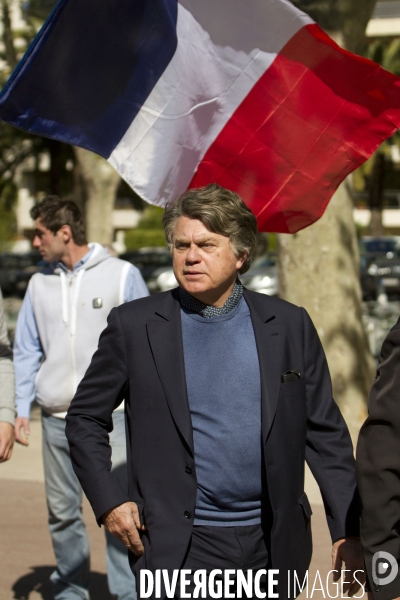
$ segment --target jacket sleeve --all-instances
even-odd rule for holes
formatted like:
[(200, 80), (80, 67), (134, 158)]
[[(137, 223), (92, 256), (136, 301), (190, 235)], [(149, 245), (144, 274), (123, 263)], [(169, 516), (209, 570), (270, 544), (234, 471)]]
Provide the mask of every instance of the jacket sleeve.
[(31, 405), (35, 398), (35, 379), (39, 369), (44, 354), (42, 347), (32, 304), (30, 293), (31, 289), (30, 284), (26, 292), (23, 303), (18, 315), (17, 325), (15, 333), (14, 344), (15, 391), (16, 395), (16, 405), (18, 417), (25, 417), (29, 418)]
[(8, 338), (2, 296), (0, 290), (0, 422), (8, 422), (13, 425), (15, 417), (15, 404), (14, 400), (15, 396), (14, 373), (12, 358), (12, 352)]
[(332, 385), (326, 358), (316, 330), (309, 316), (303, 308), (303, 319), (305, 354), (305, 368), (307, 408), (306, 460), (320, 488), (332, 541), (348, 536), (359, 536), (359, 501), (356, 482), (355, 465), (352, 443), (348, 429), (339, 409), (332, 396)]
[(399, 562), (400, 558), (400, 320), (397, 325), (390, 331), (383, 343), (375, 380), (370, 393), (368, 404), (369, 415), (360, 432), (357, 448), (357, 475), (360, 492), (362, 509), (361, 520), (361, 540), (363, 545), (367, 572), (374, 599), (389, 600), (400, 596), (400, 574), (392, 582), (382, 585), (374, 583), (372, 577), (372, 560), (375, 553), (381, 551), (389, 553)]
[(113, 309), (108, 318), (108, 325), (101, 335), (98, 348), (84, 377), (79, 385), (66, 417), (66, 434), (70, 447), (71, 458), (74, 470), (100, 524), (102, 515), (108, 510), (130, 500), (121, 486), (117, 478), (111, 471), (111, 450), (108, 433), (112, 431), (112, 412), (121, 403), (127, 388), (128, 379), (124, 336), (122, 331), (118, 309)]

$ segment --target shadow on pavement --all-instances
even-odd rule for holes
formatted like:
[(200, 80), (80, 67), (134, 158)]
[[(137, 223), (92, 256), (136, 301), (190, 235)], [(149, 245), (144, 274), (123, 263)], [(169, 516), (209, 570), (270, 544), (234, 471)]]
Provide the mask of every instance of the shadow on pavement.
[[(35, 567), (31, 567), (31, 572), (21, 577), (13, 584), (12, 588), (14, 600), (28, 600), (30, 596), (31, 592), (36, 592), (44, 600), (53, 600), (52, 586), (49, 579), (51, 574), (54, 570), (54, 566), (39, 566)], [(112, 600), (113, 598), (108, 591), (107, 580), (106, 575), (96, 572), (91, 572), (91, 579), (90, 593), (92, 598), (96, 600)]]

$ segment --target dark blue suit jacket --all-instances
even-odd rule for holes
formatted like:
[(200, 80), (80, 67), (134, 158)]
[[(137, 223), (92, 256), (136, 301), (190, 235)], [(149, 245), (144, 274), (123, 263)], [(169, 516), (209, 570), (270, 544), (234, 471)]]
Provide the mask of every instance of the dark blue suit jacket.
[[(361, 500), (361, 540), (364, 548), (367, 576), (374, 600), (391, 600), (400, 596), (400, 572), (392, 582), (382, 584), (373, 581), (373, 558), (376, 552), (387, 552), (400, 564), (400, 318), (384, 340), (381, 351), (375, 379), (369, 395), (368, 406), (369, 415), (361, 429), (357, 447), (357, 471)], [(386, 574), (378, 574), (381, 580), (386, 578)]]
[[(125, 304), (111, 311), (108, 326), (101, 335), (99, 347), (68, 411), (67, 431), (74, 468), (98, 520), (110, 508), (130, 500), (138, 504), (147, 527), (142, 537), (146, 553), (141, 558), (131, 557), (135, 573), (140, 569), (180, 569), (191, 535), (196, 497), (196, 473), (191, 420), (186, 390), (180, 312), (177, 289)], [(315, 329), (306, 311), (285, 301), (245, 290), (245, 299), (250, 309), (260, 363), (262, 394), (262, 429), (269, 500), (268, 510), (273, 521), (268, 542), (271, 567), (282, 572), (281, 598), (287, 597), (286, 582), (288, 570), (296, 570), (300, 581), (309, 565), (312, 549), (310, 521), (311, 508), (304, 490), (304, 461), (308, 463), (320, 487), (325, 504), (327, 519), (333, 541), (347, 535), (358, 535), (359, 517), (352, 446), (346, 425), (332, 397), (331, 382), (323, 350)], [(111, 470), (108, 434), (112, 426), (112, 412), (124, 397), (126, 401), (129, 490), (127, 497)], [(291, 369), (299, 370), (302, 376), (297, 382), (281, 383), (281, 375)]]

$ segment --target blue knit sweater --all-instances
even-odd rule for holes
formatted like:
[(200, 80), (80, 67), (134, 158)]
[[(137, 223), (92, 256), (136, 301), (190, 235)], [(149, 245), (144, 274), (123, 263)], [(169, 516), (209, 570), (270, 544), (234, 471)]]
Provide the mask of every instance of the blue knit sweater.
[(198, 485), (194, 524), (223, 526), (256, 524), (261, 521), (263, 459), (262, 455), (260, 371), (254, 333), (248, 307), (243, 297), (237, 306), (228, 314), (207, 319), (182, 307), (182, 326), (186, 381), (194, 435), (195, 462)]

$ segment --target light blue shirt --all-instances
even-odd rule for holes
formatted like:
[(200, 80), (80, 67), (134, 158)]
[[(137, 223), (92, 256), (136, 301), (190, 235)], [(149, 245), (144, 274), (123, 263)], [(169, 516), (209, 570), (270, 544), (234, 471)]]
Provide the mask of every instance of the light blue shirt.
[[(19, 313), (14, 342), (14, 362), (16, 385), (16, 399), (17, 413), (19, 417), (29, 417), (31, 404), (35, 398), (35, 378), (38, 371), (44, 354), (28, 289)], [(138, 269), (132, 265), (127, 274), (124, 292), (124, 303), (149, 295), (147, 287)], [(87, 262), (95, 249), (91, 248), (87, 254), (79, 261), (75, 265), (72, 272), (75, 272)], [(63, 263), (59, 262), (56, 266), (66, 271), (68, 270)]]

